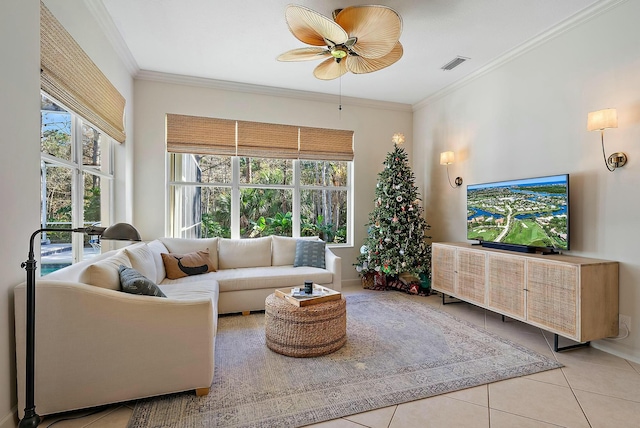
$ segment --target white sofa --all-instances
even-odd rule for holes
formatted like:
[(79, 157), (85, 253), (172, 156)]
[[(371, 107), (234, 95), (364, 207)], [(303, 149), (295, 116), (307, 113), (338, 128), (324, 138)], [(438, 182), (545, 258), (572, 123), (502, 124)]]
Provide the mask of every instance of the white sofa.
[[(206, 239), (161, 238), (147, 243), (137, 243), (120, 250), (111, 251), (52, 273), (36, 282), (36, 371), (35, 400), (37, 414), (44, 415), (194, 389), (199, 394), (207, 394), (213, 379), (215, 338), (218, 314), (263, 310), (265, 298), (277, 288), (300, 285), (307, 279), (337, 290), (341, 290), (341, 259), (326, 247), (324, 269), (313, 267), (293, 267), (296, 248), (296, 238), (275, 237), (235, 240), (218, 238)], [(216, 271), (177, 279), (166, 279), (161, 253), (188, 253), (206, 249)], [(19, 417), (23, 417), (25, 393), (25, 283), (15, 287), (16, 350)], [(120, 291), (118, 269), (120, 265), (132, 267), (157, 284), (167, 298), (131, 294)]]

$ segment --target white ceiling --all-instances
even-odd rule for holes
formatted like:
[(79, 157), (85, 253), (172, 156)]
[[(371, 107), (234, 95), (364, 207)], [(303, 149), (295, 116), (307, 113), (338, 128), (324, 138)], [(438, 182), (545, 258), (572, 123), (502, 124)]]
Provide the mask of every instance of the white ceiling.
[[(121, 37), (135, 62), (134, 69), (205, 78), (231, 82), (328, 94), (413, 105), (556, 27), (606, 0), (381, 0), (376, 3), (394, 8), (403, 18), (403, 30), (400, 40), (404, 48), (404, 55), (397, 63), (375, 73), (356, 75), (348, 73), (340, 79), (322, 82), (313, 76), (313, 70), (320, 61), (278, 62), (275, 57), (288, 50), (306, 46), (290, 33), (284, 17), (284, 10), (289, 0), (250, 0), (232, 1), (210, 0), (88, 0), (99, 4), (93, 9), (108, 13), (111, 19), (104, 19), (114, 41)], [(353, 0), (300, 0), (296, 2), (329, 17), (334, 9), (370, 2)], [(451, 72), (439, 69), (457, 55), (472, 58)]]

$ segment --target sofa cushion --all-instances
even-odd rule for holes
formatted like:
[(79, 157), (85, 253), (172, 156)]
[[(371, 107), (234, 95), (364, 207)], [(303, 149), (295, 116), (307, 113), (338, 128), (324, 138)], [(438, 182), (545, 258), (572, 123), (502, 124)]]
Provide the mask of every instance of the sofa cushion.
[(219, 238), (219, 252), (218, 256), (219, 262), (219, 266), (220, 270), (229, 269), (251, 267), (260, 267), (271, 266), (271, 248), (272, 236), (259, 238), (233, 239)]
[(164, 267), (164, 263), (161, 256), (162, 253), (168, 253), (170, 252), (166, 247), (161, 241), (156, 239), (148, 243), (147, 246), (152, 254), (156, 268), (156, 276), (155, 280), (156, 284), (160, 283), (166, 276), (166, 272)]
[[(169, 280), (170, 283), (159, 284), (158, 286), (168, 298), (179, 300), (187, 300), (210, 299), (214, 302), (214, 306), (217, 305), (219, 291), (218, 284), (215, 280), (200, 281), (182, 282), (178, 281), (172, 282)], [(202, 275), (200, 276), (187, 278), (190, 280), (194, 278), (205, 278), (210, 275)]]
[(166, 297), (164, 293), (159, 289), (155, 283), (139, 272), (135, 269), (120, 265), (119, 268), (119, 273), (121, 288), (122, 291), (132, 294), (153, 296), (160, 297)]
[(119, 291), (120, 289), (120, 279), (118, 270), (120, 265), (131, 267), (129, 259), (123, 250), (107, 258), (88, 265), (83, 271), (80, 276), (80, 282), (99, 287)]
[(124, 251), (131, 263), (131, 267), (147, 278), (155, 283), (157, 280), (157, 271), (155, 262), (151, 251), (148, 247), (146, 243), (138, 243), (125, 248)]
[(215, 271), (211, 262), (208, 251), (199, 251), (185, 254), (168, 253), (170, 254), (163, 253), (161, 254), (164, 264), (167, 278), (174, 279), (182, 278), (187, 276), (198, 275)]
[(272, 266), (293, 265), (295, 259), (296, 247), (296, 243), (298, 239), (316, 241), (320, 239), (316, 236), (296, 238), (272, 235)]
[(200, 251), (204, 250), (209, 252), (209, 256), (214, 270), (219, 270), (218, 253), (218, 242), (219, 238), (189, 239), (190, 238), (160, 238), (160, 240), (168, 250), (168, 253), (173, 253), (182, 254)]
[(297, 240), (295, 256), (293, 267), (307, 266), (325, 269), (325, 251), (326, 243), (323, 241), (313, 241)]
[(312, 281), (319, 284), (331, 284), (333, 277), (332, 273), (324, 269), (309, 267), (302, 267), (294, 269), (291, 265), (288, 266), (278, 266), (222, 270), (210, 275), (218, 282), (220, 288), (220, 292), (225, 292), (243, 290), (272, 289), (299, 286), (303, 286), (305, 281)]

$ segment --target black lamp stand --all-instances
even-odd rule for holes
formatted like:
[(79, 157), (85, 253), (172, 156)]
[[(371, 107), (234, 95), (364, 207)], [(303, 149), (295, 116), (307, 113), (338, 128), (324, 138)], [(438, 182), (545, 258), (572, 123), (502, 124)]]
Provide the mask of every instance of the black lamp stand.
[(31, 234), (28, 258), (21, 266), (25, 269), (27, 274), (26, 285), (26, 357), (25, 380), (25, 402), (24, 417), (20, 421), (18, 427), (23, 428), (37, 427), (42, 420), (35, 410), (35, 325), (35, 276), (37, 265), (34, 253), (34, 240), (37, 235), (43, 232), (70, 232), (101, 236), (105, 239), (140, 241), (140, 236), (136, 229), (125, 223), (118, 223), (108, 228), (93, 226), (83, 228), (64, 229), (54, 228), (42, 228)]

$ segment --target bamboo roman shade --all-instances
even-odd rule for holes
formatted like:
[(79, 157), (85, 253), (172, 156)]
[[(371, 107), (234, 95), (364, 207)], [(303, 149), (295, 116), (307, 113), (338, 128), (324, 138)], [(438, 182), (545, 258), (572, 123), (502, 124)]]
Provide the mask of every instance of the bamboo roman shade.
[(301, 159), (316, 160), (325, 160), (352, 161), (354, 156), (353, 145), (353, 131), (339, 130), (319, 128), (300, 127), (300, 151), (299, 156)]
[(259, 157), (263, 157), (285, 159), (298, 159), (298, 127), (285, 125), (254, 122), (238, 121), (238, 156)]
[(125, 141), (124, 118), (125, 99), (110, 82), (41, 1), (40, 39), (41, 43), (41, 86), (42, 90), (116, 140), (121, 143)]
[(185, 153), (209, 155), (236, 155), (236, 121), (231, 120), (172, 114), (167, 114), (166, 119), (167, 151), (174, 153)]
[(287, 159), (352, 161), (354, 156), (353, 147), (353, 131), (337, 130), (245, 121), (241, 121), (172, 114), (167, 114), (167, 151), (174, 153), (208, 154), (213, 155), (234, 155), (246, 157), (253, 157)]

